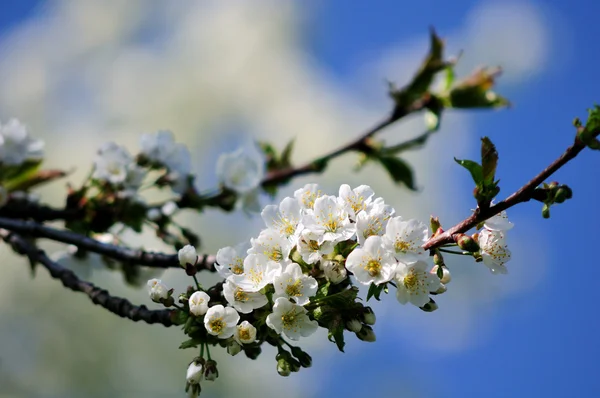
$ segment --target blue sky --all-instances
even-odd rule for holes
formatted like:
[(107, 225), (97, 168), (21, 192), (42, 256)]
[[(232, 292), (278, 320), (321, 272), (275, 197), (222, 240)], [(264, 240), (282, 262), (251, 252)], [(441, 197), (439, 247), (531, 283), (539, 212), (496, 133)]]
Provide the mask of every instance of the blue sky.
[[(600, 167), (600, 154), (587, 151), (552, 178), (571, 185), (575, 199), (553, 209), (551, 220), (542, 220), (538, 203), (528, 203), (512, 210), (511, 216), (527, 224), (544, 226), (546, 277), (531, 290), (507, 297), (485, 317), (492, 317), (494, 326), (481, 331), (487, 334), (481, 343), (460, 351), (437, 354), (412, 348), (410, 340), (394, 338), (393, 333), (382, 333), (377, 343), (332, 370), (323, 365), (314, 365), (334, 374), (323, 383), (332, 388), (345, 390), (349, 397), (398, 390), (408, 396), (454, 397), (475, 396), (499, 397), (514, 396), (600, 396), (600, 382), (596, 374), (600, 347), (596, 337), (600, 328), (595, 304), (600, 301), (600, 291), (596, 288), (594, 268), (597, 264), (595, 225), (598, 221), (597, 198), (600, 194), (596, 170)], [(576, 115), (585, 118), (586, 112), (600, 97), (597, 42), (600, 32), (596, 17), (600, 12), (600, 4), (590, 1), (549, 0), (530, 3), (547, 13), (551, 26), (552, 43), (547, 67), (517, 87), (510, 86), (504, 91), (501, 79), (498, 90), (506, 94), (515, 105), (509, 110), (498, 112), (476, 112), (475, 129), (477, 135), (489, 135), (499, 148), (502, 195), (513, 191), (560, 154), (569, 144), (573, 136), (572, 120)], [(310, 3), (314, 11), (304, 22), (307, 29), (303, 36), (310, 54), (337, 80), (352, 90), (359, 90), (352, 80), (367, 56), (396, 42), (422, 36), (429, 26), (435, 26), (440, 35), (454, 31), (479, 2), (461, 0), (450, 2), (435, 1), (401, 2), (390, 0), (349, 5), (345, 0)], [(21, 22), (40, 1), (8, 1), (0, 14), (0, 33)], [(468, 177), (465, 173), (463, 189), (453, 193), (469, 201)], [(410, 366), (397, 366), (394, 357), (409, 357)], [(394, 385), (395, 377), (399, 380), (413, 380), (411, 385)], [(361, 378), (363, 383), (348, 383), (346, 378)], [(478, 155), (473, 145), (472, 159)]]

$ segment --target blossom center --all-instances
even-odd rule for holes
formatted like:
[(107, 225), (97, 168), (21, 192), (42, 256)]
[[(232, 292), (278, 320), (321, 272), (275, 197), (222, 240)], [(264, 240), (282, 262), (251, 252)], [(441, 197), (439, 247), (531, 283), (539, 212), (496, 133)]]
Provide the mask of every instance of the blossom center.
[(262, 253), (273, 261), (278, 262), (282, 260), (283, 258), (281, 247), (272, 247), (271, 250), (266, 250)]
[(239, 331), (239, 336), (240, 340), (244, 340), (246, 341), (251, 339), (249, 338), (251, 338), (249, 329), (245, 328), (240, 328)]
[(239, 257), (236, 257), (234, 262), (231, 268), (231, 272), (237, 275), (239, 275), (243, 273), (243, 259)]
[(254, 269), (250, 269), (249, 272), (249, 278), (253, 283), (257, 285), (261, 283), (263, 279), (263, 273), (262, 271), (258, 271)]
[(395, 247), (396, 252), (401, 252), (406, 253), (411, 247), (410, 243), (405, 241), (400, 240), (396, 240), (394, 247)]
[(292, 281), (288, 281), (287, 287), (286, 285), (286, 294), (290, 297), (298, 297), (302, 296), (302, 294), (301, 290), (303, 286), (302, 287), (302, 282), (298, 279), (293, 283), (288, 283)]
[(404, 277), (403, 282), (405, 286), (408, 290), (413, 291), (415, 290), (418, 284), (418, 276), (411, 272), (410, 274)]
[(319, 249), (319, 245), (317, 241), (313, 240), (309, 240), (308, 243), (308, 247), (313, 251), (318, 251)]
[(214, 318), (216, 319), (212, 319), (209, 323), (211, 330), (217, 334), (220, 334), (226, 326), (225, 323), (222, 318)]
[(234, 294), (234, 296), (235, 300), (241, 302), (245, 302), (249, 300), (249, 295), (240, 288), (237, 288)]
[(297, 320), (297, 315), (298, 315), (294, 309), (292, 309), (292, 310), (283, 314), (281, 318), (283, 327), (288, 330), (293, 328), (296, 326)]
[(380, 262), (378, 260), (374, 259), (370, 259), (367, 263), (364, 268), (368, 273), (370, 276), (374, 277), (379, 275), (382, 267)]

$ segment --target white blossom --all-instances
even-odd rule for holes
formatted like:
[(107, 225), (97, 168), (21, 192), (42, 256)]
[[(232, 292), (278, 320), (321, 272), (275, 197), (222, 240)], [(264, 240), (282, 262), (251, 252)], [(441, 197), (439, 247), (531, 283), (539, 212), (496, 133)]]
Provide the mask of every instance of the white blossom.
[(215, 267), (217, 271), (223, 278), (227, 278), (233, 274), (239, 275), (244, 273), (244, 259), (250, 246), (250, 242), (244, 242), (232, 247), (225, 247), (218, 250), (216, 256), (216, 262)]
[(101, 146), (96, 157), (93, 178), (115, 184), (121, 184), (126, 181), (130, 168), (134, 166), (132, 157), (124, 147), (120, 146), (113, 142), (108, 142)]
[(169, 296), (168, 291), (169, 289), (164, 285), (160, 279), (150, 279), (147, 283), (149, 290), (149, 294), (152, 301), (156, 302), (160, 302), (161, 299), (167, 299)]
[(233, 336), (236, 330), (236, 326), (240, 317), (236, 310), (230, 307), (224, 307), (221, 305), (216, 305), (209, 308), (204, 318), (204, 324), (206, 329), (209, 334), (216, 336), (221, 339), (225, 339)]
[(296, 199), (289, 197), (285, 197), (278, 206), (276, 205), (267, 205), (260, 214), (269, 229), (276, 231), (281, 235), (289, 239), (293, 243), (295, 244), (297, 232), (302, 229), (300, 223), (302, 216), (302, 209)]
[(236, 332), (234, 335), (234, 340), (240, 344), (247, 344), (252, 343), (256, 341), (257, 330), (251, 323), (247, 321), (242, 321), (236, 328)]
[(346, 207), (334, 196), (325, 195), (315, 199), (313, 214), (306, 214), (303, 219), (302, 223), (306, 229), (318, 235), (323, 236), (323, 240), (330, 241), (335, 243), (350, 239), (356, 233), (356, 225), (350, 221)]
[(339, 262), (330, 260), (325, 260), (321, 262), (321, 268), (323, 271), (327, 280), (333, 284), (337, 284), (341, 282), (347, 278), (347, 271), (345, 267)]
[(178, 209), (177, 203), (173, 201), (167, 201), (161, 208), (161, 210), (160, 210), (162, 214), (168, 217), (173, 215)]
[(361, 185), (353, 189), (347, 184), (341, 184), (339, 191), (339, 198), (346, 207), (348, 211), (350, 218), (354, 220), (357, 215), (366, 210), (372, 199), (374, 192), (368, 185)]
[(309, 264), (314, 264), (320, 261), (324, 256), (332, 253), (334, 249), (335, 243), (328, 241), (324, 241), (323, 237), (311, 231), (303, 230), (299, 238), (297, 245), (298, 251), (302, 257), (303, 261)]
[(173, 190), (178, 193), (183, 193), (188, 187), (188, 177), (191, 171), (191, 156), (188, 147), (181, 143), (176, 143), (172, 131), (161, 130), (153, 134), (144, 134), (141, 139), (142, 154), (151, 161), (159, 164), (165, 167), (169, 171), (167, 178)]
[(35, 161), (42, 160), (44, 144), (41, 140), (32, 139), (29, 135), (25, 126), (19, 120), (12, 118), (5, 124), (0, 126), (0, 163), (12, 166), (21, 164), (28, 160)]
[(273, 283), (275, 290), (274, 298), (285, 297), (294, 301), (299, 305), (306, 305), (309, 301), (309, 297), (315, 296), (318, 286), (318, 282), (311, 276), (304, 275), (300, 266), (296, 263), (290, 263), (281, 274), (275, 277)]
[(202, 379), (203, 375), (203, 365), (202, 361), (198, 361), (194, 360), (190, 364), (187, 370), (186, 376), (186, 380), (190, 385), (194, 385), (199, 384)]
[(219, 158), (217, 164), (217, 174), (220, 181), (225, 187), (234, 191), (239, 194), (243, 194), (253, 190), (258, 187), (265, 173), (265, 160), (255, 147), (253, 150), (244, 150), (244, 148), (240, 148), (233, 152), (222, 154)]
[(278, 333), (283, 334), (292, 340), (299, 340), (300, 337), (307, 337), (314, 333), (318, 327), (318, 323), (308, 317), (306, 308), (293, 303), (285, 298), (281, 297), (276, 299), (273, 308), (273, 313), (269, 314), (266, 319), (266, 324)]
[(390, 251), (394, 252), (397, 260), (407, 262), (413, 262), (419, 260), (423, 260), (427, 258), (427, 252), (421, 246), (426, 243), (428, 236), (428, 228), (426, 224), (415, 219), (404, 221), (399, 216), (390, 219), (386, 227), (386, 231), (383, 237), (384, 244)]
[(397, 285), (397, 299), (402, 304), (410, 303), (416, 306), (421, 307), (429, 302), (429, 294), (438, 290), (442, 285), (439, 278), (434, 274), (427, 271), (427, 263), (423, 261), (416, 262), (407, 264), (399, 261), (396, 271), (395, 277)]
[(223, 286), (223, 294), (228, 303), (239, 312), (245, 314), (252, 312), (255, 309), (262, 307), (268, 303), (267, 297), (263, 294), (259, 292), (249, 292), (245, 291), (234, 283), (231, 279), (228, 279)]
[(196, 291), (190, 296), (188, 304), (189, 304), (189, 309), (190, 313), (196, 316), (200, 316), (205, 315), (208, 309), (208, 305), (210, 298), (206, 292), (200, 291)]
[(240, 275), (231, 275), (228, 279), (232, 281), (246, 292), (258, 292), (268, 284), (273, 283), (274, 278), (281, 273), (282, 265), (271, 260), (263, 254), (249, 254), (244, 260), (244, 273)]
[(506, 211), (503, 211), (493, 216), (484, 222), (484, 226), (486, 229), (494, 231), (507, 231), (513, 228), (514, 224), (508, 220), (507, 216)]
[(505, 274), (508, 272), (504, 264), (511, 259), (511, 253), (506, 244), (504, 232), (499, 231), (494, 231), (483, 229), (479, 234), (478, 240), (481, 251), (483, 262), (490, 270), (494, 274)]
[(397, 262), (392, 253), (383, 246), (383, 239), (378, 236), (371, 236), (365, 240), (363, 246), (355, 249), (349, 254), (346, 260), (346, 268), (351, 271), (359, 282), (366, 285), (373, 283), (377, 285), (390, 281), (393, 277), (396, 269)]
[(269, 228), (262, 230), (257, 238), (251, 238), (251, 247), (248, 252), (250, 254), (263, 254), (271, 260), (286, 265), (289, 261), (289, 257), (293, 244), (284, 236), (277, 231)]
[(198, 259), (198, 255), (194, 246), (188, 244), (186, 245), (178, 251), (178, 259), (181, 266), (185, 268), (189, 264), (193, 266), (196, 265)]
[(306, 184), (303, 188), (299, 189), (294, 192), (294, 196), (302, 208), (306, 210), (312, 210), (316, 199), (322, 196), (322, 193), (318, 185), (319, 184)]
[(392, 206), (386, 204), (381, 200), (368, 207), (356, 216), (357, 240), (359, 244), (363, 245), (365, 240), (370, 236), (382, 236), (385, 232), (389, 219), (394, 215), (395, 211)]

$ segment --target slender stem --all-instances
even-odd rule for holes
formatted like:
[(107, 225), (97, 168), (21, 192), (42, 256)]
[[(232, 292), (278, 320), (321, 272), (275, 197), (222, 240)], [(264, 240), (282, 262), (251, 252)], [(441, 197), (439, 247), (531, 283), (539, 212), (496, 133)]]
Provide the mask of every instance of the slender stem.
[(193, 278), (197, 288), (199, 291), (203, 291), (204, 290), (198, 280), (196, 276), (197, 275), (192, 275)]
[(517, 204), (531, 200), (535, 189), (543, 182), (563, 166), (576, 157), (587, 145), (575, 138), (575, 142), (559, 157), (537, 175), (518, 190), (502, 201), (488, 208), (483, 209), (477, 208), (473, 214), (443, 233), (428, 240), (422, 247), (427, 250), (437, 248), (445, 244), (453, 242), (453, 235), (466, 232), (481, 222)]
[(211, 359), (209, 344), (207, 343), (205, 343), (206, 348), (207, 358), (208, 360), (212, 360)]
[(63, 267), (49, 258), (45, 252), (39, 249), (32, 243), (16, 233), (5, 230), (0, 230), (0, 238), (12, 246), (13, 250), (20, 254), (26, 255), (32, 263), (38, 263), (48, 270), (52, 278), (60, 280), (65, 287), (74, 291), (86, 294), (94, 304), (98, 305), (121, 317), (130, 319), (136, 322), (141, 320), (149, 324), (159, 323), (167, 327), (173, 325), (172, 317), (174, 314), (174, 310), (150, 310), (144, 305), (138, 306), (131, 304), (127, 299), (114, 296), (111, 296), (109, 292), (96, 286), (89, 282), (81, 280), (70, 270)]
[[(131, 265), (140, 265), (161, 268), (179, 268), (180, 266), (178, 261), (177, 254), (168, 254), (156, 252), (148, 252), (100, 242), (96, 240), (71, 231), (58, 229), (42, 225), (32, 221), (17, 220), (3, 217), (0, 217), (0, 227), (9, 230), (25, 235), (33, 237), (50, 239), (56, 241), (74, 245), (79, 248), (93, 252), (124, 262), (124, 266)], [(214, 271), (215, 256), (209, 255), (202, 255), (196, 267), (199, 270), (204, 270)]]
[(468, 256), (473, 255), (469, 252), (462, 252), (450, 250), (439, 248), (438, 250), (445, 253), (448, 253), (460, 255), (466, 255)]

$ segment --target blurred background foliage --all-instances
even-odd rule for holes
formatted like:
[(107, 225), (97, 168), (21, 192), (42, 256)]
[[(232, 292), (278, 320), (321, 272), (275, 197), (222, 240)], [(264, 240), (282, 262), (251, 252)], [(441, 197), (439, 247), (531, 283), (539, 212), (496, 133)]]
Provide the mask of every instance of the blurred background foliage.
[[(453, 55), (465, 50), (456, 70), (463, 76), (479, 65), (501, 65), (504, 71), (499, 90), (513, 101), (514, 108), (495, 112), (454, 111), (444, 116), (441, 129), (423, 149), (406, 155), (416, 171), (417, 193), (392, 185), (382, 168), (372, 165), (352, 174), (357, 158), (351, 154), (334, 162), (325, 175), (300, 178), (279, 192), (279, 199), (308, 182), (319, 182), (331, 194), (343, 183), (367, 183), (403, 216), (425, 219), (435, 213), (446, 226), (462, 220), (473, 206), (470, 178), (452, 158), (477, 158), (480, 136), (489, 135), (499, 150), (500, 197), (512, 192), (556, 157), (573, 139), (571, 120), (593, 104), (599, 92), (594, 41), (600, 31), (593, 17), (600, 8), (594, 1), (442, 1), (349, 3), (345, 1), (162, 1), (156, 0), (64, 1), (5, 1), (0, 14), (0, 120), (16, 117), (28, 125), (31, 134), (47, 141), (46, 167), (75, 169), (69, 180), (79, 183), (87, 173), (96, 149), (109, 139), (138, 150), (140, 133), (169, 129), (191, 148), (199, 189), (216, 187), (215, 164), (219, 154), (255, 139), (266, 140), (281, 148), (295, 136), (294, 162), (308, 161), (351, 139), (380, 119), (389, 109), (385, 80), (407, 83), (427, 50), (428, 26), (434, 25)], [(203, 383), (203, 396), (361, 397), (370, 394), (407, 397), (468, 396), (595, 396), (600, 393), (594, 365), (600, 351), (595, 337), (599, 328), (594, 305), (600, 297), (591, 272), (597, 260), (584, 248), (593, 246), (599, 189), (589, 170), (597, 170), (597, 153), (585, 153), (555, 177), (574, 189), (574, 199), (553, 212), (551, 220), (541, 219), (538, 204), (525, 204), (508, 213), (516, 225), (509, 238), (513, 256), (507, 276), (494, 276), (470, 259), (447, 261), (454, 277), (435, 314), (399, 305), (393, 296), (375, 304), (377, 343), (369, 344), (350, 338), (343, 355), (320, 332), (303, 342), (313, 358), (313, 367), (284, 379), (276, 375), (274, 353), (266, 350), (257, 362), (216, 351), (220, 372), (218, 383)], [(138, 324), (117, 318), (52, 280), (42, 268), (32, 280), (27, 261), (2, 246), (0, 289), (0, 397), (182, 397), (186, 370), (193, 353), (177, 350), (183, 335), (175, 328)], [(258, 231), (262, 220), (210, 210), (200, 216), (186, 212), (178, 220), (202, 235), (202, 252), (215, 253), (218, 248), (248, 239)], [(79, 267), (77, 271), (119, 296), (151, 306), (146, 291), (127, 288), (120, 274), (92, 267)], [(424, 132), (423, 115), (414, 115), (382, 134), (389, 145)], [(40, 190), (43, 199), (61, 206), (67, 189), (59, 182)], [(164, 282), (182, 292), (190, 281), (182, 272), (173, 269), (162, 274)], [(150, 235), (126, 237), (129, 242), (153, 249), (171, 251)], [(208, 286), (217, 276), (200, 274)], [(47, 244), (54, 253), (65, 247)]]

